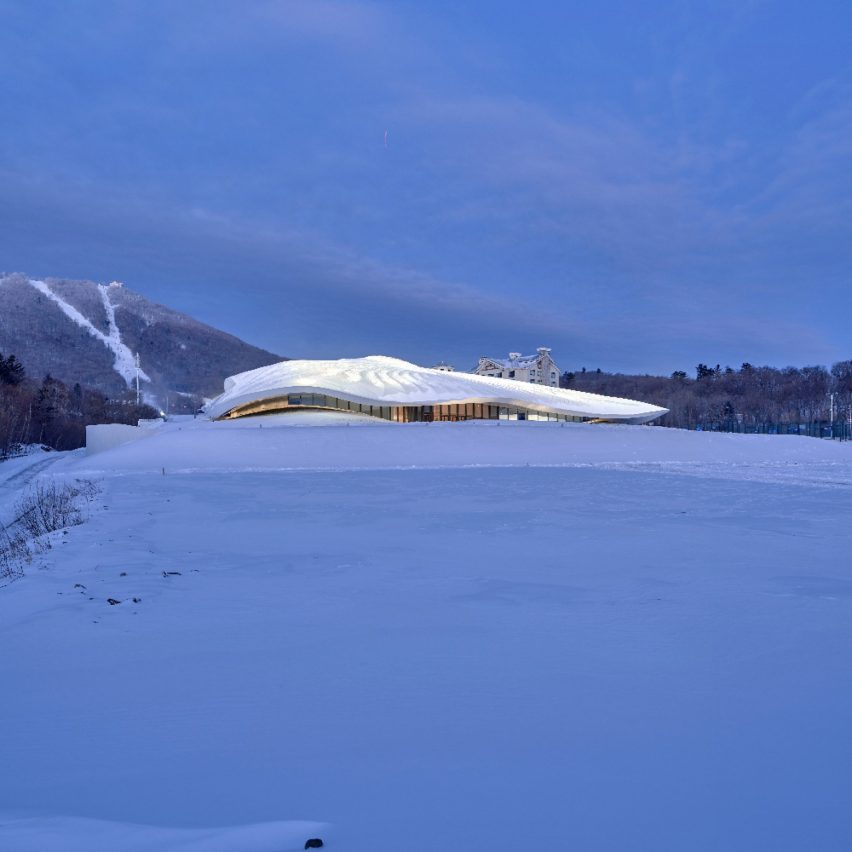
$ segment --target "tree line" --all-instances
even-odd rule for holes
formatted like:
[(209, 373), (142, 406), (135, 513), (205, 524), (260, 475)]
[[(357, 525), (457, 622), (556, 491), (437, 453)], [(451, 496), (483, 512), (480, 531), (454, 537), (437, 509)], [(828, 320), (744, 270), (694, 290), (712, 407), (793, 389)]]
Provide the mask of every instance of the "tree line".
[(684, 371), (675, 371), (669, 376), (632, 375), (583, 370), (561, 374), (560, 386), (598, 394), (643, 400), (669, 409), (669, 413), (659, 420), (660, 425), (691, 429), (722, 427), (733, 422), (749, 426), (824, 422), (830, 419), (831, 394), (834, 394), (835, 421), (845, 420), (852, 409), (852, 360), (837, 362), (829, 368), (821, 366), (775, 368), (744, 363), (738, 368), (698, 364), (692, 377)]
[(134, 396), (130, 392), (121, 398), (111, 399), (97, 391), (77, 384), (70, 387), (47, 374), (40, 382), (27, 376), (25, 368), (14, 355), (5, 356), (0, 352), (0, 459), (13, 454), (25, 445), (38, 444), (58, 450), (76, 449), (85, 445), (85, 426), (94, 424), (113, 423), (136, 424), (140, 418), (155, 418), (159, 412), (147, 405), (136, 405)]

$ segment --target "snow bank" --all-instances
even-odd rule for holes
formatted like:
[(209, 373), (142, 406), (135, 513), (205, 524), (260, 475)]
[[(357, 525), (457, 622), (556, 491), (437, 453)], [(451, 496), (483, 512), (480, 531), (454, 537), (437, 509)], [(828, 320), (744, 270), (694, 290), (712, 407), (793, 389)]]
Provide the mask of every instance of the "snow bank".
[(140, 421), (140, 425), (134, 426), (123, 424), (99, 424), (86, 426), (86, 455), (93, 455), (149, 436), (161, 427), (162, 421), (152, 421)]
[(285, 852), (303, 850), (306, 838), (328, 836), (327, 826), (321, 823), (300, 821), (274, 822), (226, 828), (198, 829), (165, 828), (77, 818), (44, 817), (20, 819), (0, 817), (0, 848), (16, 852)]
[(619, 465), (679, 469), (691, 466), (722, 467), (840, 465), (852, 463), (852, 444), (792, 436), (735, 435), (638, 426), (544, 422), (470, 421), (460, 423), (400, 424), (356, 418), (359, 428), (348, 428), (349, 419), (341, 415), (341, 425), (297, 429), (289, 427), (311, 421), (288, 414), (216, 422), (193, 420), (165, 424), (150, 440), (112, 449), (76, 463), (76, 475), (150, 471), (259, 471), (478, 467)]

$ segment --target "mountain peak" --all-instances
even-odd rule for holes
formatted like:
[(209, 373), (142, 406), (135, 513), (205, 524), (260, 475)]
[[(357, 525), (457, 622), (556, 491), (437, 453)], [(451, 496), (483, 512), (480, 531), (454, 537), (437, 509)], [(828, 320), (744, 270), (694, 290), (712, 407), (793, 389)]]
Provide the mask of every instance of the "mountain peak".
[(100, 389), (108, 395), (120, 395), (135, 385), (138, 353), (140, 384), (147, 398), (162, 401), (172, 392), (187, 397), (219, 394), (226, 376), (282, 360), (280, 356), (253, 346), (229, 334), (155, 302), (113, 280), (108, 284), (60, 278), (34, 279), (18, 273), (0, 274), (0, 352), (15, 354), (32, 377), (49, 373), (70, 385), (76, 382)]

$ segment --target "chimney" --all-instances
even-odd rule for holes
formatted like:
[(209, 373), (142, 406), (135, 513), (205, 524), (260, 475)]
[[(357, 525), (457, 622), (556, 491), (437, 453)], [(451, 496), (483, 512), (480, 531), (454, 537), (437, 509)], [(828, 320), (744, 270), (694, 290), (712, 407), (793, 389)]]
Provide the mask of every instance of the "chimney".
[(509, 358), (511, 361), (515, 361), (521, 357), (521, 353), (517, 352), (510, 352), (509, 354)]

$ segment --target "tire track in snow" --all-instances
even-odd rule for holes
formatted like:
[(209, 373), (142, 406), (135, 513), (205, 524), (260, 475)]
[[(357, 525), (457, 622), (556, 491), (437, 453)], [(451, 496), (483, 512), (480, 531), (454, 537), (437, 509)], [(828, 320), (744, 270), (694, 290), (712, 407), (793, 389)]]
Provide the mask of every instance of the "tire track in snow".
[[(130, 387), (135, 379), (136, 373), (135, 359), (133, 353), (122, 340), (115, 318), (115, 311), (108, 294), (109, 286), (97, 285), (105, 308), (110, 333), (105, 334), (98, 329), (83, 314), (52, 291), (44, 281), (32, 279), (27, 280), (33, 287), (53, 301), (74, 323), (83, 328), (91, 335), (101, 341), (114, 355), (114, 368)], [(139, 376), (142, 381), (150, 382), (150, 378), (140, 368)]]
[(51, 457), (36, 461), (31, 465), (29, 465), (18, 471), (0, 483), (0, 487), (14, 489), (18, 489), (22, 486), (30, 482), (33, 478), (55, 462), (58, 457)]
[[(60, 456), (57, 452), (46, 458), (39, 459), (36, 455), (32, 464), (27, 464), (9, 476), (0, 480), (0, 515), (4, 516), (20, 497), (26, 487), (39, 475), (54, 464)], [(0, 517), (0, 527), (5, 522)], [(4, 471), (0, 467), (0, 475)]]

